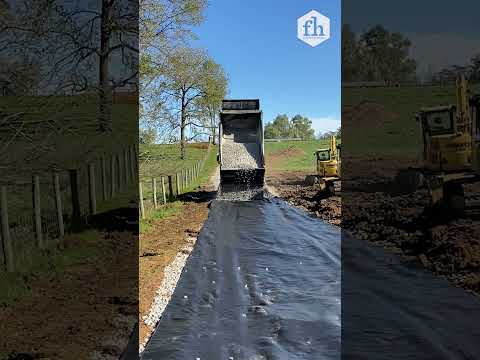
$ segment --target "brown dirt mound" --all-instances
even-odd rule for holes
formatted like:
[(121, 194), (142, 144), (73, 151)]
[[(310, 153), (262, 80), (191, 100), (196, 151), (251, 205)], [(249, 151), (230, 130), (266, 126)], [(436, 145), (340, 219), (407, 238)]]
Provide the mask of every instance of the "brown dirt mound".
[(193, 148), (204, 149), (208, 148), (209, 144), (210, 143), (192, 143), (187, 145), (189, 146), (187, 147)]
[(348, 107), (342, 112), (342, 127), (347, 128), (361, 124), (362, 127), (370, 127), (385, 126), (386, 124), (394, 122), (398, 119), (399, 115), (390, 111), (386, 108), (378, 103), (368, 101), (364, 101), (356, 105)]
[(301, 149), (299, 149), (293, 146), (288, 147), (272, 153), (268, 156), (268, 163), (273, 163), (285, 161), (286, 159), (303, 156), (306, 153)]

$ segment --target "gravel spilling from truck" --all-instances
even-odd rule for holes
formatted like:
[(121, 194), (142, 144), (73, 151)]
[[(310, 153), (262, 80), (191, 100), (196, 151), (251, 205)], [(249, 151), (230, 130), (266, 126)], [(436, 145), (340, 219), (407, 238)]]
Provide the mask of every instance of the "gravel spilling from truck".
[(242, 143), (227, 141), (223, 145), (223, 155), (222, 164), (225, 169), (254, 169), (260, 167), (260, 153), (258, 144), (254, 143)]

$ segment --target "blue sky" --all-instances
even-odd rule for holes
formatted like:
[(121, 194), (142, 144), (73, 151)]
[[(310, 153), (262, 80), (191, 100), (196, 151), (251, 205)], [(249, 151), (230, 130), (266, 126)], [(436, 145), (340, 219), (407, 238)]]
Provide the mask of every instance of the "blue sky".
[[(290, 116), (301, 114), (310, 118), (316, 131), (336, 130), (340, 125), (340, 26), (340, 0), (319, 1), (297, 0), (280, 1), (268, 0), (211, 0), (205, 15), (205, 21), (200, 27), (193, 29), (198, 38), (193, 42), (193, 46), (205, 48), (214, 59), (223, 66), (229, 78), (229, 98), (259, 98), (265, 123), (271, 121), (276, 115), (285, 113)], [(330, 18), (331, 38), (314, 48), (297, 39), (297, 19), (311, 10), (316, 10)]]

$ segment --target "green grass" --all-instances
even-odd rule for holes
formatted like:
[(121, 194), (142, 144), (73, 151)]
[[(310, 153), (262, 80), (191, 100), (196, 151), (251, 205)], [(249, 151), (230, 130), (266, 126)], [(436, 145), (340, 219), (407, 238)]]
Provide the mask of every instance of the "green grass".
[(154, 223), (158, 221), (175, 215), (179, 213), (182, 209), (183, 203), (179, 201), (174, 201), (165, 205), (161, 207), (156, 210), (152, 210), (148, 215), (147, 219), (141, 219), (139, 223), (139, 232), (143, 234), (149, 232), (152, 228)]
[[(190, 169), (200, 160), (205, 159), (205, 164), (198, 178), (181, 191), (182, 194), (190, 191), (207, 181), (216, 165), (217, 147), (211, 146), (209, 152), (206, 144), (189, 144), (187, 147), (187, 159), (181, 160), (179, 154), (179, 146), (176, 144), (168, 145), (150, 145), (144, 148), (156, 154), (156, 157), (151, 156), (149, 161), (141, 161), (141, 172), (140, 179), (142, 183), (143, 197), (149, 201), (152, 197), (152, 179), (154, 176), (157, 180), (158, 196), (161, 202), (162, 194), (162, 190), (160, 181), (160, 177), (169, 175), (173, 175), (185, 169)], [(174, 175), (173, 179), (173, 191), (176, 192), (176, 178)], [(165, 177), (165, 188), (168, 195), (168, 181)], [(184, 180), (180, 177), (181, 182)]]
[(212, 147), (210, 151), (207, 155), (203, 169), (196, 180), (191, 183), (183, 192), (187, 192), (191, 191), (201, 185), (207, 184), (218, 164), (217, 161), (217, 147)]
[(98, 213), (106, 212), (115, 209), (129, 207), (131, 201), (137, 201), (138, 197), (138, 183), (132, 184), (134, 185), (129, 185), (126, 189), (122, 189), (122, 191), (116, 194), (113, 199), (109, 199), (105, 201), (98, 201), (97, 212)]
[[(451, 86), (427, 86), (423, 87), (359, 88), (342, 88), (342, 107), (354, 106), (366, 101), (378, 104), (383, 107), (396, 118), (395, 120), (382, 122), (383, 119), (366, 119), (366, 125), (354, 124), (351, 129), (356, 131), (343, 132), (343, 140), (348, 153), (354, 156), (371, 156), (400, 157), (412, 159), (419, 158), (423, 149), (420, 126), (415, 120), (415, 115), (422, 107), (426, 107), (455, 104), (455, 88)], [(472, 93), (480, 93), (480, 86), (471, 87)], [(378, 120), (373, 126), (368, 120)], [(342, 118), (342, 128), (344, 125), (346, 119)]]
[(264, 146), (265, 152), (265, 158), (267, 169), (275, 171), (314, 171), (315, 167), (315, 159), (314, 152), (320, 148), (329, 148), (329, 140), (312, 140), (310, 141), (293, 141), (271, 142), (265, 142)]
[[(152, 209), (153, 207), (152, 201), (149, 200), (152, 194), (152, 189), (147, 185), (150, 185), (150, 179), (147, 178), (142, 184), (144, 184), (143, 189), (143, 196), (145, 200), (146, 214), (146, 218), (139, 221), (139, 229), (140, 233), (145, 234), (152, 230), (154, 223), (161, 220), (175, 215), (182, 211), (183, 202), (173, 199), (173, 201), (161, 206), (156, 210)], [(217, 153), (216, 148), (212, 147), (210, 152), (204, 154), (208, 156), (205, 160), (204, 166), (198, 178), (194, 181), (186, 188), (182, 190), (182, 193), (187, 193), (193, 191), (199, 186), (207, 184), (217, 166), (217, 159), (216, 161)], [(158, 160), (157, 165), (161, 166), (163, 162)], [(161, 190), (158, 195), (159, 197), (159, 203), (161, 200)]]
[(18, 300), (30, 294), (30, 282), (40, 278), (49, 279), (54, 279), (62, 275), (66, 269), (72, 266), (88, 263), (99, 263), (99, 257), (104, 256), (104, 250), (102, 244), (99, 240), (100, 234), (96, 231), (90, 230), (84, 232), (68, 236), (66, 242), (75, 242), (75, 244), (63, 249), (56, 248), (40, 251), (36, 248), (26, 249), (24, 255), (16, 261), (15, 266), (17, 271), (10, 273), (0, 271), (0, 304), (3, 305), (9, 305)]
[(140, 177), (143, 178), (159, 177), (168, 175), (172, 175), (182, 170), (192, 168), (197, 161), (201, 160), (207, 155), (208, 147), (207, 143), (194, 143), (186, 145), (186, 157), (183, 161), (180, 156), (180, 144), (160, 144), (140, 145)]

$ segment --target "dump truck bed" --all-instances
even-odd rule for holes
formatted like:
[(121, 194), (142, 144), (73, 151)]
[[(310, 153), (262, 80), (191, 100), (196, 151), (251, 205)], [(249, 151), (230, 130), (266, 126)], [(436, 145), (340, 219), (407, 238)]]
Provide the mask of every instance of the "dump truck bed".
[(265, 170), (264, 165), (262, 113), (259, 108), (259, 100), (224, 100), (220, 117), (219, 141), (220, 147), (220, 151), (219, 155), (221, 183), (259, 183), (263, 184)]

